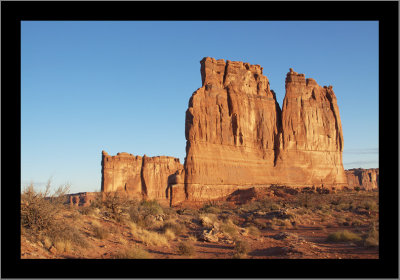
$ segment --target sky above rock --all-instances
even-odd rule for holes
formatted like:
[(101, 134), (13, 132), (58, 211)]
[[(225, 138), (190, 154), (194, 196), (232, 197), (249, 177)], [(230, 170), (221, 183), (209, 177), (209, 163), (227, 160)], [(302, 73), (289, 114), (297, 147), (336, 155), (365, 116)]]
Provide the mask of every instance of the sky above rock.
[(165, 155), (178, 157), (183, 164), (185, 155), (185, 114), (190, 96), (201, 86), (200, 60), (205, 57), (260, 64), (281, 107), (285, 94), (285, 77), (290, 67), (321, 85), (332, 85), (338, 101), (344, 137), (343, 168), (378, 168), (378, 129), (379, 125), (378, 108), (379, 95), (378, 70), (378, 21), (290, 22), (231, 21), (212, 22), (114, 21), (105, 22), (83, 21), (24, 21), (21, 25), (21, 175), (23, 188), (31, 183), (41, 189), (50, 178), (54, 187), (64, 184), (71, 184), (71, 192), (99, 191), (101, 182), (101, 151), (105, 150), (111, 155), (121, 152), (151, 156)]

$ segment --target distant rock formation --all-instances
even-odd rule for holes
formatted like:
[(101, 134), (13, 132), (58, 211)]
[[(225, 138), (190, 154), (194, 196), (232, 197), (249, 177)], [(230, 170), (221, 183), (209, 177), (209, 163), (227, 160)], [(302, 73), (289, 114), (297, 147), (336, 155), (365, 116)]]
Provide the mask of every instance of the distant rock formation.
[(358, 188), (362, 190), (375, 190), (379, 189), (379, 170), (378, 168), (374, 169), (364, 169), (359, 168), (355, 169), (345, 170), (346, 174), (349, 188), (353, 189)]
[(298, 74), (291, 69), (286, 78), (286, 93), (282, 111), (271, 88), (268, 79), (263, 74), (263, 68), (258, 65), (251, 65), (247, 63), (218, 60), (206, 57), (201, 62), (202, 87), (192, 94), (186, 114), (185, 133), (187, 143), (185, 164), (185, 190), (188, 200), (206, 200), (229, 194), (236, 189), (257, 185), (279, 184), (295, 187), (303, 187), (307, 186), (340, 188), (348, 185), (342, 162), (343, 138), (340, 118), (336, 98), (331, 86), (322, 88), (312, 79), (306, 79), (304, 74)]
[(142, 156), (136, 156), (126, 153), (119, 153), (115, 156), (110, 156), (104, 150), (102, 153), (102, 179), (101, 192), (107, 192), (124, 191), (128, 196), (143, 199), (154, 199), (167, 201), (169, 194), (168, 183), (169, 177), (175, 177), (176, 172), (183, 169), (183, 165), (180, 163), (178, 158), (163, 156), (152, 157)]
[(68, 204), (72, 206), (89, 206), (94, 200), (95, 202), (96, 196), (100, 193), (96, 192), (80, 192), (82, 193), (68, 194), (66, 195), (67, 201), (66, 199), (66, 204)]

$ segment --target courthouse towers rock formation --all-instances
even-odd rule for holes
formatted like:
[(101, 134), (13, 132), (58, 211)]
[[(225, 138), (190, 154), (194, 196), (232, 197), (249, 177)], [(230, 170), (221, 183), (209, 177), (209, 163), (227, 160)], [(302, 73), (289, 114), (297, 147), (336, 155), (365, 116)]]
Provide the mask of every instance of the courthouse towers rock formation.
[(286, 92), (282, 112), (267, 78), (263, 74), (263, 68), (258, 65), (251, 65), (247, 63), (218, 60), (206, 57), (201, 62), (202, 87), (192, 94), (186, 114), (185, 133), (187, 143), (186, 150), (187, 154), (184, 166), (185, 170), (185, 190), (188, 199), (197, 200), (210, 199), (217, 193), (229, 194), (232, 188), (259, 185), (282, 184), (295, 187), (306, 186), (342, 187), (348, 184), (342, 162), (343, 138), (339, 112), (335, 95), (331, 87), (321, 87), (312, 79), (306, 79), (304, 74), (298, 74), (291, 69), (286, 78)]
[(122, 190), (134, 196), (146, 198), (170, 199), (172, 204), (185, 200), (196, 201), (224, 198), (239, 189), (276, 184), (291, 187), (310, 187), (341, 188), (348, 185), (342, 161), (343, 136), (337, 101), (332, 87), (320, 87), (316, 81), (290, 69), (286, 77), (286, 94), (281, 109), (261, 66), (242, 62), (226, 61), (207, 57), (201, 60), (201, 71), (202, 87), (195, 91), (189, 101), (185, 122), (186, 154), (184, 165), (180, 164), (178, 159), (170, 157), (143, 157), (122, 153), (112, 157), (103, 151), (102, 192)]

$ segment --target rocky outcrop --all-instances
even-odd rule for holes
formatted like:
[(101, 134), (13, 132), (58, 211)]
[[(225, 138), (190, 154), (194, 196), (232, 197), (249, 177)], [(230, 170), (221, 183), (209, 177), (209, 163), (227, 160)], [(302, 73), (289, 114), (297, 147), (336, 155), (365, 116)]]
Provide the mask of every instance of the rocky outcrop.
[(184, 190), (188, 200), (206, 200), (228, 195), (238, 188), (276, 184), (292, 186), (341, 187), (348, 185), (342, 162), (343, 138), (338, 106), (332, 87), (321, 87), (312, 79), (306, 79), (304, 74), (299, 74), (290, 69), (286, 79), (286, 92), (282, 112), (268, 80), (263, 74), (263, 68), (258, 65), (251, 65), (247, 63), (218, 60), (206, 57), (201, 62), (202, 87), (192, 94), (186, 114), (185, 133), (187, 142), (184, 169)]
[(202, 199), (210, 199), (231, 193), (237, 185), (243, 185), (273, 183), (275, 180), (273, 172), (274, 161), (277, 153), (278, 146), (276, 141), (280, 130), (280, 110), (274, 92), (270, 90), (269, 81), (262, 73), (263, 69), (258, 65), (251, 65), (247, 63), (218, 60), (211, 58), (204, 58), (201, 62), (202, 86), (191, 96), (186, 114), (185, 134), (187, 139), (185, 167), (185, 184), (188, 198), (193, 200)]
[(332, 86), (326, 87), (321, 87), (312, 79), (306, 79), (304, 74), (298, 74), (291, 69), (286, 78), (286, 94), (283, 102), (282, 117), (282, 129), (279, 140), (279, 154), (276, 165), (280, 178), (280, 184), (291, 186), (299, 186), (309, 185), (331, 187), (346, 185), (347, 183), (342, 161), (343, 141), (343, 136), (337, 101)]
[(147, 199), (168, 200), (170, 192), (168, 188), (168, 182), (172, 177), (176, 177), (175, 172), (184, 169), (178, 158), (163, 156), (152, 157), (142, 156), (136, 156), (126, 153), (119, 153), (115, 156), (110, 156), (104, 150), (102, 153), (102, 184), (101, 188), (102, 192), (107, 192), (124, 191), (130, 197), (135, 197), (141, 199)]
[(99, 194), (98, 192), (83, 192), (79, 193), (71, 194), (66, 195), (66, 204), (68, 204), (72, 206), (89, 206), (92, 202), (96, 200), (96, 199)]
[(375, 190), (379, 189), (379, 169), (364, 169), (359, 168), (355, 169), (345, 170), (346, 174), (349, 188), (353, 189), (358, 188), (362, 190)]

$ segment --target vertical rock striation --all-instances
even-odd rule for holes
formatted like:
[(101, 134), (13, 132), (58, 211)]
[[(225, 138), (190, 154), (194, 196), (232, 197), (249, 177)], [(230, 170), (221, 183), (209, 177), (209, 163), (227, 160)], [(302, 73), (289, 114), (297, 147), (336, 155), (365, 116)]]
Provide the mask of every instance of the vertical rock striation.
[(136, 156), (126, 153), (119, 153), (115, 156), (110, 156), (104, 150), (102, 153), (102, 181), (101, 192), (107, 192), (124, 191), (131, 197), (161, 200), (167, 200), (168, 196), (168, 181), (169, 177), (174, 175), (177, 170), (184, 169), (178, 158), (163, 156), (154, 157), (140, 156)]
[(293, 186), (302, 185), (329, 186), (346, 185), (347, 181), (342, 162), (343, 140), (343, 135), (336, 97), (331, 86), (327, 87), (321, 87), (312, 79), (306, 79), (304, 74), (298, 74), (291, 69), (286, 78), (286, 94), (283, 102), (282, 117), (282, 131), (279, 140), (279, 153), (276, 166), (280, 176), (280, 183)]
[(186, 112), (185, 136), (187, 140), (185, 166), (185, 183), (188, 199), (209, 199), (226, 195), (231, 192), (233, 186), (243, 185), (273, 183), (275, 181), (272, 169), (277, 151), (276, 139), (280, 128), (280, 110), (274, 92), (270, 90), (269, 81), (262, 73), (262, 67), (241, 62), (218, 60), (206, 57), (201, 62), (202, 86), (192, 96), (189, 101), (189, 107)]
[(348, 182), (348, 186), (353, 189), (358, 187), (359, 188), (365, 190), (375, 190), (379, 189), (379, 169), (366, 169), (356, 168), (358, 169), (353, 169), (347, 170), (345, 171), (347, 178)]
[(192, 94), (186, 114), (185, 133), (187, 143), (184, 167), (185, 175), (185, 190), (188, 200), (205, 200), (223, 196), (241, 187), (257, 185), (282, 184), (295, 187), (308, 186), (340, 187), (348, 185), (342, 162), (343, 138), (338, 106), (332, 87), (321, 87), (312, 79), (306, 79), (304, 74), (298, 74), (291, 69), (286, 78), (286, 96), (281, 110), (267, 77), (263, 75), (263, 68), (258, 65), (251, 65), (247, 63), (218, 60), (206, 57), (201, 62), (202, 87)]

